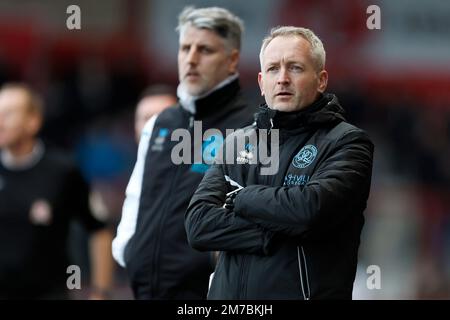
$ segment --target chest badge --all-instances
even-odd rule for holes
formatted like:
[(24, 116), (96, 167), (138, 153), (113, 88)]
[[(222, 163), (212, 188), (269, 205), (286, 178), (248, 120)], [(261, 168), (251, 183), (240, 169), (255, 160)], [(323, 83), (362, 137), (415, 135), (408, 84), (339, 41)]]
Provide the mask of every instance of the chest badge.
[(52, 209), (50, 205), (46, 200), (40, 199), (34, 202), (31, 207), (30, 212), (30, 219), (33, 224), (38, 225), (43, 225), (47, 226), (51, 224), (52, 220)]
[(163, 149), (163, 145), (169, 133), (169, 129), (165, 128), (160, 128), (159, 133), (158, 131), (158, 136), (154, 139), (154, 143), (151, 148), (152, 151), (162, 151)]
[(292, 162), (293, 166), (297, 168), (302, 169), (307, 167), (314, 161), (316, 157), (318, 152), (316, 147), (313, 145), (307, 145), (302, 148), (294, 158)]

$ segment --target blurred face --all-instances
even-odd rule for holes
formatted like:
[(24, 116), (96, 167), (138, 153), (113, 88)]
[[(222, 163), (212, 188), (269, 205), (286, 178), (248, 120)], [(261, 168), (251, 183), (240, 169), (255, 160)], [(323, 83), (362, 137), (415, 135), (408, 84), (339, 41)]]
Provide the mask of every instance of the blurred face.
[(168, 107), (175, 104), (176, 100), (174, 96), (168, 95), (157, 95), (144, 98), (139, 102), (136, 109), (135, 118), (135, 128), (136, 138), (138, 142), (143, 128), (145, 124), (152, 116), (161, 112)]
[(239, 58), (239, 52), (235, 49), (230, 51), (226, 49), (224, 40), (214, 32), (206, 29), (200, 29), (190, 26), (184, 28), (180, 35), (180, 42), (178, 56), (179, 82), (191, 96), (198, 96), (207, 92), (224, 80), (230, 75), (236, 72)]
[(39, 115), (30, 111), (29, 106), (29, 96), (25, 91), (20, 89), (11, 88), (0, 91), (0, 148), (12, 148), (22, 143), (32, 141), (34, 137), (37, 133), (40, 127), (41, 119)]
[(273, 39), (264, 50), (262, 57), (262, 69), (258, 76), (259, 86), (268, 106), (272, 109), (288, 112), (299, 110), (313, 103), (316, 99), (319, 93), (324, 92), (327, 84), (328, 76), (326, 70), (318, 71), (311, 54), (311, 46), (307, 40), (299, 36), (280, 36)]

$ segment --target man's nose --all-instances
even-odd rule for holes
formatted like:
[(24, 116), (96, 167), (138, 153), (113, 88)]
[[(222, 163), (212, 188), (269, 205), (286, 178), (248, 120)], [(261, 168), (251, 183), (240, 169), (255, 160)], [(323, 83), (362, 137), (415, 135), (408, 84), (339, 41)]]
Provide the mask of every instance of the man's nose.
[(188, 53), (187, 60), (188, 63), (192, 65), (197, 65), (198, 63), (199, 56), (198, 55), (198, 51), (195, 47), (191, 47)]
[(279, 72), (278, 75), (277, 83), (281, 85), (282, 84), (286, 84), (290, 83), (290, 80), (289, 75), (286, 68), (282, 67)]

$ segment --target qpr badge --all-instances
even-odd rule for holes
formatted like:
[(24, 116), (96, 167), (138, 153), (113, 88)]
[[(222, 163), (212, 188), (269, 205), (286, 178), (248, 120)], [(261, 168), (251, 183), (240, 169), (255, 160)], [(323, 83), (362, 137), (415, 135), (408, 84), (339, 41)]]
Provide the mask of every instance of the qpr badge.
[(293, 166), (297, 168), (302, 169), (307, 167), (314, 161), (316, 157), (318, 152), (316, 147), (312, 145), (307, 145), (302, 148), (294, 158), (292, 162)]

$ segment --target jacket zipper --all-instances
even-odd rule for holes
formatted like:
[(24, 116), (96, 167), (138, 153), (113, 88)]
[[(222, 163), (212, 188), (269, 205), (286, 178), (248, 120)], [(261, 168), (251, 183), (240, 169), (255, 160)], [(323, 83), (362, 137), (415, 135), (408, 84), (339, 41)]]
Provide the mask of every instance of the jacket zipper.
[[(297, 254), (299, 270), (300, 280), (301, 287), (304, 300), (310, 300), (310, 290), (308, 273), (306, 261), (306, 257), (305, 255), (303, 246), (297, 246)], [(305, 270), (305, 277), (303, 275), (303, 270)], [(303, 278), (305, 278), (305, 281), (304, 280)]]
[(272, 117), (271, 119), (270, 117), (270, 123), (271, 125), (268, 131), (268, 137), (271, 133), (271, 131), (274, 126), (273, 121)]

